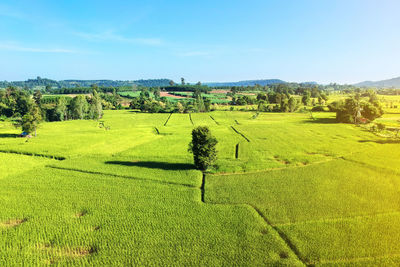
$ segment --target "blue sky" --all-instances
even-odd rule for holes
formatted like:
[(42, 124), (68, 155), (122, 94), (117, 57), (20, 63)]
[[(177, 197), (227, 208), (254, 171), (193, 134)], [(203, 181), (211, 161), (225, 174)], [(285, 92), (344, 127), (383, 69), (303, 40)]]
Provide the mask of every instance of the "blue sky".
[(177, 81), (182, 77), (191, 82), (224, 81), (277, 78), (289, 81), (306, 81), (350, 83), (366, 80), (378, 80), (400, 76), (400, 1), (396, 0), (253, 0), (175, 0), (143, 1), (61, 0), (55, 1), (35, 0), (1, 0), (0, 5), (0, 80), (24, 80), (38, 76), (56, 79), (110, 79), (129, 80), (153, 78), (170, 78)]

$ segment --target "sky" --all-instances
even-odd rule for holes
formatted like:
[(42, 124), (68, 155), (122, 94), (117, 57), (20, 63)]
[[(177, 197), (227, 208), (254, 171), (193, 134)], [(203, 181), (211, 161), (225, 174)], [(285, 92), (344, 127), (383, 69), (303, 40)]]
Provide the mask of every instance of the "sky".
[(0, 5), (0, 80), (13, 81), (39, 77), (59, 80), (66, 79), (101, 79), (130, 80), (160, 78), (167, 78), (179, 81), (182, 76), (189, 82), (215, 82), (260, 79), (279, 79), (296, 82), (315, 81), (321, 83), (354, 83), (366, 80), (381, 80), (400, 76), (400, 1), (396, 0), (188, 0), (129, 1), (108, 0), (1, 0)]

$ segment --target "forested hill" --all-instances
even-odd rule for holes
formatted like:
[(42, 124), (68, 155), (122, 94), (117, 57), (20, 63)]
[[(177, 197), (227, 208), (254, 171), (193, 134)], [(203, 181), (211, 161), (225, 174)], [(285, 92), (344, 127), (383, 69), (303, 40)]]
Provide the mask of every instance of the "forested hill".
[[(243, 86), (253, 86), (257, 85), (264, 86), (269, 86), (275, 84), (284, 84), (288, 83), (288, 82), (278, 79), (264, 79), (260, 80), (249, 80), (234, 82), (213, 82), (203, 83), (206, 85), (213, 87), (230, 87), (234, 86), (238, 87)], [(302, 82), (304, 83), (299, 83), (302, 84), (315, 85), (318, 83), (314, 82)]]
[(94, 84), (96, 84), (100, 87), (111, 87), (132, 86), (136, 85), (138, 86), (155, 87), (168, 86), (171, 80), (167, 79), (157, 79), (137, 80), (131, 81), (109, 80), (63, 80), (59, 81), (38, 77), (35, 79), (29, 79), (25, 81), (16, 81), (10, 82), (4, 81), (0, 81), (0, 88), (4, 88), (8, 86), (14, 86), (22, 88), (27, 88), (31, 89), (37, 87), (43, 87), (50, 86), (54, 88), (66, 88), (85, 87), (89, 87)]
[(388, 80), (374, 81), (366, 81), (356, 84), (355, 85), (355, 86), (362, 87), (374, 87), (383, 88), (394, 87), (399, 88), (400, 86), (400, 77), (396, 77), (398, 78), (386, 79)]
[(279, 79), (266, 79), (262, 80), (250, 80), (234, 82), (212, 82), (206, 83), (204, 84), (212, 87), (216, 87), (220, 86), (223, 87), (242, 86), (254, 86), (257, 84), (263, 86), (275, 84), (281, 84), (286, 83), (286, 82)]

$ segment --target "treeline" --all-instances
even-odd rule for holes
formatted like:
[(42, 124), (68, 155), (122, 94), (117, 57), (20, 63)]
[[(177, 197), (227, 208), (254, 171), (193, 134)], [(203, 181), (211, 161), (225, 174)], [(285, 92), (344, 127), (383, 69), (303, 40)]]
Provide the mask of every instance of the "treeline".
[(207, 83), (207, 85), (213, 88), (222, 88), (241, 87), (253, 86), (257, 85), (264, 86), (268, 86), (276, 84), (286, 84), (287, 82), (277, 79), (268, 79), (264, 80), (251, 80), (235, 82), (221, 82), (211, 83)]
[(99, 92), (107, 93), (111, 93), (115, 91), (119, 91), (122, 89), (111, 87), (104, 87), (92, 86), (90, 87), (85, 87), (67, 88), (53, 89), (47, 90), (48, 93), (53, 94), (89, 94), (95, 90)]
[(158, 113), (181, 113), (202, 112), (206, 112), (211, 110), (211, 101), (208, 99), (202, 96), (202, 91), (198, 90), (194, 91), (191, 99), (184, 101), (171, 102), (165, 97), (160, 97), (160, 89), (153, 88), (153, 90), (143, 89), (138, 97), (132, 97), (131, 96), (132, 100), (130, 104), (130, 108), (140, 110), (141, 112)]
[(382, 90), (377, 90), (377, 94), (382, 95), (400, 95), (400, 89), (380, 89)]
[(345, 94), (353, 93), (359, 90), (366, 91), (369, 89), (373, 89), (375, 91), (379, 94), (400, 94), (400, 89), (393, 89), (365, 88), (361, 88), (357, 86), (353, 85), (330, 83), (332, 84), (323, 85), (311, 82), (309, 83), (292, 83), (282, 82), (280, 83), (265, 84), (243, 85), (236, 85), (233, 83), (229, 86), (224, 85), (220, 86), (216, 84), (208, 84), (211, 89), (217, 89), (234, 90), (238, 92), (252, 91), (287, 90), (292, 94), (304, 90), (316, 90), (328, 92), (333, 91), (339, 91)]
[(6, 88), (10, 86), (17, 87), (26, 90), (32, 89), (36, 87), (49, 88), (66, 88), (85, 87), (90, 88), (94, 84), (100, 87), (122, 87), (126, 86), (130, 87), (134, 86), (153, 87), (168, 86), (172, 80), (166, 79), (153, 79), (129, 81), (111, 80), (64, 80), (58, 81), (45, 78), (38, 77), (35, 79), (29, 79), (25, 81), (15, 81), (11, 82), (5, 81), (0, 81), (0, 88)]
[(216, 87), (210, 87), (213, 89), (223, 89), (230, 90), (231, 92), (262, 91), (267, 92), (272, 91), (282, 93), (298, 94), (305, 90), (316, 91), (320, 91), (325, 90), (325, 87), (321, 85), (310, 83), (275, 83), (277, 84), (262, 85), (258, 84), (251, 86), (250, 85), (246, 86), (238, 86)]
[[(235, 90), (235, 88), (232, 88), (231, 92), (226, 93), (232, 98), (230, 105), (258, 105), (258, 110), (265, 112), (292, 112), (297, 111), (301, 104), (305, 106), (311, 105), (315, 107), (317, 103), (320, 105), (324, 105), (328, 99), (328, 95), (324, 92), (316, 87), (308, 88), (310, 87), (305, 87), (297, 88), (294, 90), (284, 85), (281, 84), (269, 89), (265, 92), (259, 92), (256, 97), (245, 95), (237, 95), (240, 91)], [(294, 97), (293, 95), (301, 96), (301, 102)]]
[(173, 85), (165, 86), (161, 87), (162, 90), (170, 92), (184, 92), (182, 91), (190, 92), (194, 92), (199, 91), (202, 93), (207, 93), (211, 90), (208, 86), (200, 85), (202, 84), (192, 85), (185, 84), (181, 85)]
[(34, 130), (41, 121), (58, 121), (84, 119), (100, 119), (103, 114), (103, 109), (121, 109), (121, 98), (115, 91), (111, 94), (98, 93), (95, 89), (89, 96), (79, 95), (73, 98), (60, 96), (58, 97), (49, 97), (43, 98), (42, 93), (38, 90), (32, 95), (26, 91), (13, 87), (9, 87), (4, 90), (0, 90), (0, 117), (4, 117), (11, 118), (15, 121), (17, 125), (22, 127), (23, 131), (30, 133)]

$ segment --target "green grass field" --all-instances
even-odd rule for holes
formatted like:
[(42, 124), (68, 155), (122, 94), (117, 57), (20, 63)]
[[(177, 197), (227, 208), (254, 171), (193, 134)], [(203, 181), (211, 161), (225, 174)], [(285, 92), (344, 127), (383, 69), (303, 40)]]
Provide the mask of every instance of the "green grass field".
[[(98, 121), (73, 121), (42, 123), (38, 130), (38, 136), (29, 140), (15, 136), (21, 132), (8, 122), (0, 122), (0, 254), (0, 265), (102, 265), (115, 266), (138, 265), (231, 266), (302, 266), (306, 265), (329, 266), (399, 266), (400, 259), (400, 141), (383, 139), (360, 127), (335, 123), (334, 113), (314, 113), (314, 120), (306, 113), (287, 114), (243, 112), (239, 111), (184, 114), (145, 114), (125, 110), (106, 111), (102, 120), (109, 130), (99, 126)], [(192, 157), (187, 150), (193, 127), (206, 124), (219, 141), (217, 166), (205, 175), (193, 168)], [(399, 127), (400, 110), (394, 109), (379, 120), (389, 125)]]

